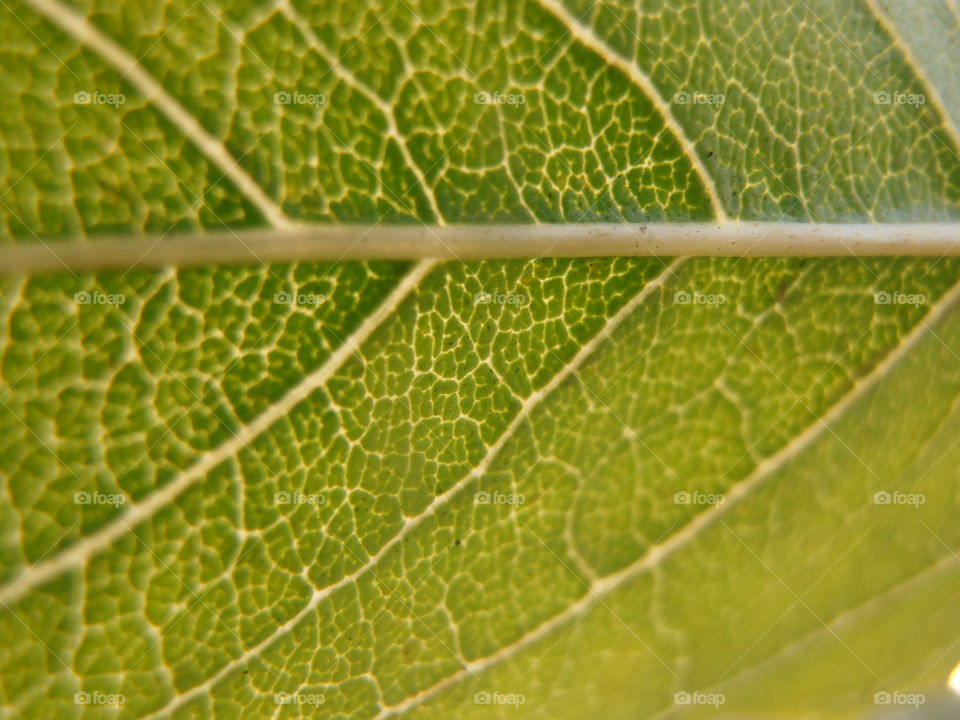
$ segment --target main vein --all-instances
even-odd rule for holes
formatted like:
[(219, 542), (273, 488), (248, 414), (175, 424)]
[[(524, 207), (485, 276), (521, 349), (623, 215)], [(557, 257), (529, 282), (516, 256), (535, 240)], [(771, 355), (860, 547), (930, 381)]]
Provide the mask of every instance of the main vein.
[(724, 223), (632, 223), (548, 225), (302, 225), (294, 230), (243, 230), (232, 232), (173, 235), (163, 238), (148, 236), (102, 239), (92, 242), (53, 242), (0, 246), (0, 276), (71, 271), (95, 271), (113, 268), (181, 266), (265, 262), (446, 259), (467, 260), (506, 258), (645, 256), (649, 257), (690, 256), (782, 257), (787, 256), (960, 256), (960, 223), (792, 223), (732, 221)]

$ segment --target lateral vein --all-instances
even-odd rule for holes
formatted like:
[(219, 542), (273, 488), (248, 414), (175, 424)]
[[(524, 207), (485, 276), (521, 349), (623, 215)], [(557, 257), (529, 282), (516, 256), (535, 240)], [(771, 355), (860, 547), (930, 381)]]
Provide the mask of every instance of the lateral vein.
[(667, 281), (687, 259), (679, 258), (669, 263), (659, 275), (650, 281), (608, 320), (604, 327), (579, 349), (574, 358), (545, 385), (528, 396), (514, 418), (476, 466), (442, 494), (437, 496), (419, 515), (406, 518), (400, 530), (357, 570), (314, 594), (310, 601), (294, 616), (268, 637), (227, 664), (207, 680), (178, 696), (167, 705), (141, 720), (149, 720), (166, 714), (180, 707), (191, 699), (205, 692), (244, 663), (252, 659), (285, 635), (302, 620), (313, 612), (320, 602), (341, 588), (354, 582), (377, 565), (383, 557), (420, 525), (456, 496), (471, 482), (485, 473), (509, 439), (545, 397), (549, 395), (575, 372), (594, 351), (642, 302)]
[(554, 630), (568, 623), (577, 621), (602, 599), (631, 580), (660, 566), (666, 559), (698, 537), (700, 533), (724, 518), (770, 476), (808, 447), (837, 419), (879, 382), (930, 330), (930, 326), (942, 318), (960, 300), (960, 282), (947, 291), (895, 349), (890, 352), (870, 373), (862, 378), (821, 417), (809, 425), (776, 453), (760, 462), (749, 475), (725, 493), (725, 502), (697, 515), (686, 525), (663, 541), (650, 547), (648, 551), (631, 564), (592, 583), (583, 596), (570, 606), (491, 655), (467, 664), (464, 668), (396, 705), (383, 708), (373, 720), (384, 720), (410, 710), (471, 675), (484, 671), (510, 658), (547, 636)]
[(409, 167), (423, 191), (438, 224), (443, 225), (444, 219), (432, 189), (428, 184), (424, 173), (414, 160), (404, 137), (397, 128), (393, 107), (376, 93), (370, 86), (359, 78), (348, 68), (342, 65), (337, 57), (325, 46), (304, 17), (296, 9), (289, 0), (279, 0), (277, 6), (282, 14), (295, 26), (313, 50), (321, 56), (337, 77), (351, 85), (359, 91), (378, 108), (383, 115), (387, 124), (388, 134), (395, 139), (405, 162)]
[(291, 229), (297, 226), (239, 164), (218, 139), (213, 136), (129, 53), (94, 25), (83, 15), (58, 0), (25, 0), (36, 10), (82, 44), (96, 52), (128, 81), (161, 112), (209, 159), (228, 177), (239, 190), (265, 217), (276, 228)]
[(709, 196), (718, 222), (724, 223), (729, 219), (713, 179), (703, 163), (695, 147), (683, 128), (674, 116), (669, 105), (662, 96), (648, 75), (639, 68), (635, 61), (627, 59), (611, 49), (592, 29), (586, 26), (577, 18), (558, 0), (536, 0), (542, 7), (556, 17), (578, 41), (601, 57), (609, 64), (616, 67), (644, 92), (660, 115), (671, 132), (675, 136), (699, 175)]
[(16, 602), (29, 591), (69, 570), (84, 567), (88, 559), (124, 535), (131, 528), (148, 519), (225, 460), (231, 458), (285, 415), (296, 405), (325, 383), (357, 350), (435, 266), (438, 261), (424, 260), (414, 266), (401, 280), (386, 298), (320, 366), (230, 439), (201, 457), (174, 480), (156, 490), (138, 502), (127, 505), (126, 509), (91, 534), (86, 536), (57, 555), (30, 566), (0, 589), (0, 604), (9, 605)]
[(935, 106), (953, 145), (951, 149), (956, 156), (960, 151), (960, 131), (942, 96), (934, 84), (930, 82), (922, 64), (913, 52), (910, 46), (884, 11), (877, 0), (865, 0), (866, 4), (875, 18), (887, 34), (895, 47), (900, 51), (927, 95), (932, 98)]

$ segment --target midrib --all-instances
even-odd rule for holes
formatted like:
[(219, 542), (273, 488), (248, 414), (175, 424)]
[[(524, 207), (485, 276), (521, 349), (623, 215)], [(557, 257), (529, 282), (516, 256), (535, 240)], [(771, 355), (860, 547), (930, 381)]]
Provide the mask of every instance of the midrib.
[(301, 225), (293, 230), (253, 230), (176, 234), (165, 237), (139, 236), (81, 242), (64, 241), (0, 246), (0, 276), (75, 271), (262, 262), (296, 262), (442, 259), (461, 260), (528, 258), (715, 256), (726, 257), (855, 257), (884, 256), (939, 257), (960, 255), (960, 223), (818, 223), (731, 221), (724, 223), (626, 223), (423, 225)]

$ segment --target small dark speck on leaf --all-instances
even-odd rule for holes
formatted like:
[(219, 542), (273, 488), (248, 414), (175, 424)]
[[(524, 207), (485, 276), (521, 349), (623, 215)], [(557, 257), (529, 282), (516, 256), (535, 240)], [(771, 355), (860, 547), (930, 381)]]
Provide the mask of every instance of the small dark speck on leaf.
[(455, 542), (455, 545), (459, 546), (461, 543), (461, 539), (457, 539)]
[(708, 159), (713, 157), (714, 154), (713, 151), (708, 151), (706, 155), (706, 156)]
[(789, 283), (787, 279), (783, 279), (778, 287), (776, 300), (778, 304), (782, 304), (786, 298), (786, 294)]

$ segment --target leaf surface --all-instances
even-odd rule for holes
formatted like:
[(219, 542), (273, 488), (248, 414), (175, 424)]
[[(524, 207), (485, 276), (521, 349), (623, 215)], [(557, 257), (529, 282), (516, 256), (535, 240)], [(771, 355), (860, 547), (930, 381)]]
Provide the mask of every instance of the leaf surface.
[[(956, 483), (960, 339), (956, 261), (949, 259), (610, 259), (278, 264), (51, 274), (0, 280), (0, 600), (0, 689), (9, 718), (531, 717), (853, 717), (873, 708), (874, 693), (940, 688), (958, 657)], [(750, 11), (721, 2), (412, 4), (25, 2), (1, 11), (0, 207), (6, 248), (69, 239), (96, 253), (100, 238), (355, 223), (458, 224), (555, 223), (558, 235), (584, 222), (798, 221), (811, 223), (956, 221), (960, 208), (955, 2), (765, 2)], [(723, 696), (722, 709), (676, 698)]]

